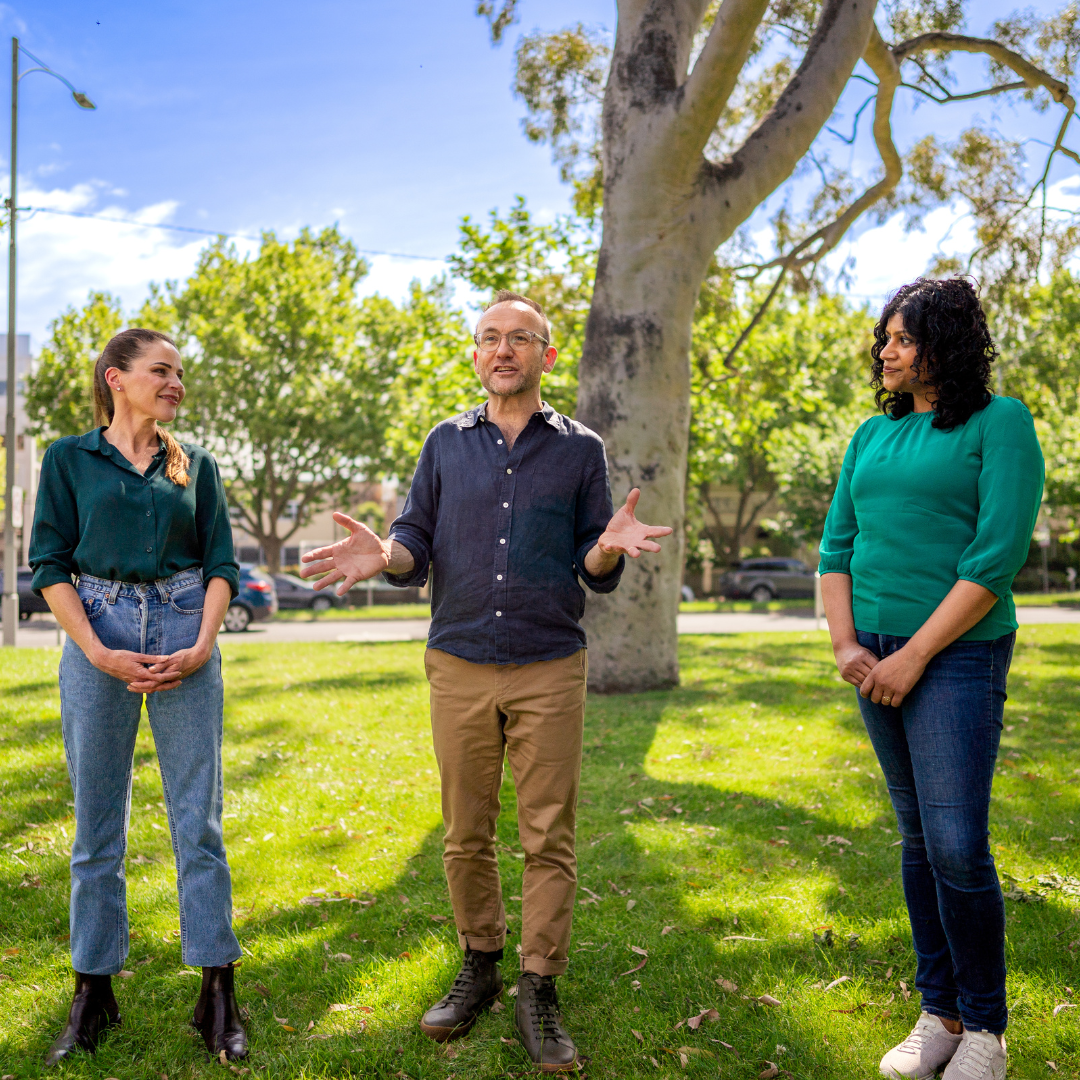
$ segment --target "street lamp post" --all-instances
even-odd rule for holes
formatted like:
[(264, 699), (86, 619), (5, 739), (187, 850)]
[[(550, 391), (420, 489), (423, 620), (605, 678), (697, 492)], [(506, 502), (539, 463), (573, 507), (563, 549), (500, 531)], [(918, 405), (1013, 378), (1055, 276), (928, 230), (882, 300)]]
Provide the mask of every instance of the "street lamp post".
[[(96, 107), (85, 94), (76, 91), (72, 84), (20, 45), (18, 38), (12, 38), (11, 143), (10, 172), (10, 197), (5, 202), (8, 213), (9, 235), (6, 414), (4, 443), (6, 461), (3, 578), (3, 594), (0, 609), (3, 633), (3, 646), (16, 646), (19, 610), (15, 537), (14, 491), (16, 475), (16, 283), (17, 251), (16, 245), (17, 185), (18, 86), (22, 77), (37, 71), (52, 75), (68, 87), (76, 104), (81, 108), (92, 110)], [(38, 66), (19, 74), (19, 52), (29, 57)]]

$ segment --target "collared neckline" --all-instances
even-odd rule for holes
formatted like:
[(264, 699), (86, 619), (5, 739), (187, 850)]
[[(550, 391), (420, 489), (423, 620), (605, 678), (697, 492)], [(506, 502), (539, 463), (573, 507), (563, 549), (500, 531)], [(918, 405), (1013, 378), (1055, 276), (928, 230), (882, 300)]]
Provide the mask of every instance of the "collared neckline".
[[(98, 427), (79, 437), (76, 445), (85, 450), (96, 452), (109, 459), (114, 461), (120, 466), (126, 468), (140, 476), (148, 479), (145, 473), (139, 473), (120, 451), (114, 447), (104, 437), (104, 427)], [(151, 460), (152, 464), (167, 451), (165, 445), (159, 438), (159, 449)]]
[[(458, 426), (463, 429), (476, 427), (481, 420), (486, 420), (487, 401), (463, 414)], [(561, 429), (559, 415), (550, 404), (542, 401), (542, 408), (537, 412), (544, 417), (545, 422), (554, 428)]]

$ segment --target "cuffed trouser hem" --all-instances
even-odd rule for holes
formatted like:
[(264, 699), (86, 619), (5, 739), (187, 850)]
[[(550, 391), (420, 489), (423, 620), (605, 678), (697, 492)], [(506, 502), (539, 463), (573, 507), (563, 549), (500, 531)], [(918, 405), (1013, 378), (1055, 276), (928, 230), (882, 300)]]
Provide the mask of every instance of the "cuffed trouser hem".
[(528, 972), (543, 976), (556, 976), (564, 974), (568, 967), (569, 959), (550, 959), (542, 957), (532, 957), (520, 956), (521, 972)]
[(484, 952), (494, 952), (504, 948), (506, 939), (505, 929), (500, 935), (485, 937), (457, 932), (459, 944), (463, 951), (467, 949)]
[(961, 1021), (960, 1014), (955, 1010), (949, 1010), (930, 1005), (923, 1002), (921, 1007), (923, 1012), (945, 1019), (956, 1021)]

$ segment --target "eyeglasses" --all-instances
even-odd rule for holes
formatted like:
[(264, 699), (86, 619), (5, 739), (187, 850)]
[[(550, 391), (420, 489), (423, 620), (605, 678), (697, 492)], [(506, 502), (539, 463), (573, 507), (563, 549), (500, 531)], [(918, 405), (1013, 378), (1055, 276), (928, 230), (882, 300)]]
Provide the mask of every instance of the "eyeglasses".
[(522, 329), (514, 330), (504, 335), (490, 328), (479, 335), (474, 335), (474, 342), (481, 351), (490, 352), (497, 349), (505, 336), (512, 350), (516, 352), (522, 352), (528, 349), (535, 341), (546, 347), (549, 343), (547, 339), (533, 332)]

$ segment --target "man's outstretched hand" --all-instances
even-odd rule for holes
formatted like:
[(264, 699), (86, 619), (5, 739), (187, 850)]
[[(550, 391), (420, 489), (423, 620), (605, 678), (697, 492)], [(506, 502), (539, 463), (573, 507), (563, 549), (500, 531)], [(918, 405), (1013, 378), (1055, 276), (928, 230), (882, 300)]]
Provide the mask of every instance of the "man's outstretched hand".
[[(598, 550), (603, 562), (601, 573), (611, 571), (620, 555), (628, 555), (632, 558), (638, 558), (642, 552), (659, 552), (662, 547), (653, 539), (670, 535), (673, 531), (671, 527), (645, 525), (636, 518), (635, 511), (640, 495), (640, 489), (634, 488), (630, 492), (624, 505), (616, 512), (599, 538), (594, 553)], [(593, 573), (593, 568), (587, 565), (588, 572)], [(587, 564), (592, 560), (586, 558)]]
[(342, 597), (356, 582), (374, 577), (388, 568), (390, 560), (388, 545), (365, 525), (340, 512), (334, 512), (333, 520), (350, 531), (350, 536), (331, 545), (308, 552), (302, 558), (301, 577), (307, 578), (317, 574), (326, 574), (312, 586), (319, 591), (340, 581), (336, 594)]

